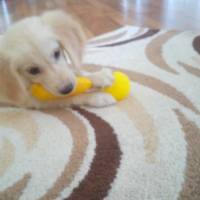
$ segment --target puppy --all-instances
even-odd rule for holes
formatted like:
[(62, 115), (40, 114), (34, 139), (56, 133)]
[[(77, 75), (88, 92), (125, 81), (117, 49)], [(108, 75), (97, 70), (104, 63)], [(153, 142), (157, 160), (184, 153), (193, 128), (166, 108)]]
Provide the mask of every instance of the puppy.
[[(81, 69), (82, 65), (82, 58), (85, 41), (86, 41), (85, 36), (79, 24), (69, 15), (61, 11), (49, 11), (40, 16), (37, 16), (26, 18), (16, 23), (7, 30), (0, 38), (0, 103), (5, 103), (13, 106), (33, 108), (39, 108), (56, 107), (76, 105), (85, 105), (97, 107), (106, 106), (115, 103), (115, 99), (111, 95), (100, 92), (89, 93), (60, 100), (44, 102), (39, 101), (32, 97), (30, 93), (30, 87), (32, 83), (40, 83), (52, 93), (59, 96), (65, 95), (73, 90), (75, 83), (75, 76), (84, 74), (84, 71)], [(104, 70), (94, 73), (87, 73), (88, 78), (92, 80), (94, 87), (102, 87), (111, 85), (113, 80), (111, 71), (107, 69), (102, 69)]]

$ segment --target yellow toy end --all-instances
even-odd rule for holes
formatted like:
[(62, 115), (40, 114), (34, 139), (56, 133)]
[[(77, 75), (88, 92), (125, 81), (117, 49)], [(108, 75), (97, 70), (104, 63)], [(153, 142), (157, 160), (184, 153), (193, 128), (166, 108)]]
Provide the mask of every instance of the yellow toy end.
[(115, 71), (113, 74), (114, 78), (114, 80), (113, 84), (109, 87), (104, 88), (103, 91), (111, 94), (115, 99), (119, 101), (124, 99), (130, 95), (131, 87), (131, 83), (127, 75), (119, 71)]

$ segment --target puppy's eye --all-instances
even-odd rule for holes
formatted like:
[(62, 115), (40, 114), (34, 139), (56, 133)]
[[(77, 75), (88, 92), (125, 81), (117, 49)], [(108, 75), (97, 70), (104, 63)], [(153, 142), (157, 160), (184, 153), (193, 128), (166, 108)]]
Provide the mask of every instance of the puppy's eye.
[(60, 55), (61, 53), (59, 49), (58, 49), (54, 51), (54, 57), (57, 61), (60, 57)]
[(32, 75), (36, 75), (40, 73), (41, 73), (41, 71), (39, 67), (32, 67), (30, 68), (29, 68), (28, 72)]

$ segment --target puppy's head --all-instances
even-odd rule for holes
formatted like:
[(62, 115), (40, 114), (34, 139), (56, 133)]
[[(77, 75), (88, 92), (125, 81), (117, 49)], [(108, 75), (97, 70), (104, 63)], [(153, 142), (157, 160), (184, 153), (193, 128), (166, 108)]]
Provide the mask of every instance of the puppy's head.
[(3, 37), (1, 47), (3, 54), (1, 56), (4, 60), (4, 64), (6, 68), (7, 78), (12, 80), (9, 82), (13, 82), (19, 93), (22, 91), (27, 91), (32, 83), (40, 83), (46, 87), (50, 91), (56, 95), (63, 95), (69, 93), (73, 88), (75, 84), (75, 74), (80, 68), (82, 60), (82, 51), (85, 40), (84, 35), (79, 24), (68, 15), (60, 11), (52, 11), (46, 13), (39, 17), (31, 17), (23, 20), (10, 27)]

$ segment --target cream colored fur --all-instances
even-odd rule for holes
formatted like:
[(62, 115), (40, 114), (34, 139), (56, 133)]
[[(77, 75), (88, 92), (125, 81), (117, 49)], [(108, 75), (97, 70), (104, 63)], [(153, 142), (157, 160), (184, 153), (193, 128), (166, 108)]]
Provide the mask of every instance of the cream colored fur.
[[(15, 106), (35, 108), (57, 107), (75, 105), (86, 105), (100, 107), (110, 105), (116, 101), (108, 94), (97, 92), (99, 93), (84, 94), (76, 97), (72, 97), (64, 100), (59, 100), (51, 102), (41, 102), (32, 97), (30, 93), (30, 85), (35, 82), (43, 84), (47, 88), (56, 95), (60, 95), (59, 90), (66, 85), (70, 83), (75, 84), (75, 75), (80, 75), (84, 72), (81, 70), (83, 49), (86, 40), (83, 32), (79, 24), (69, 15), (60, 11), (49, 11), (40, 16), (37, 16), (26, 18), (12, 25), (0, 38), (0, 103), (4, 103)], [(103, 87), (103, 86), (112, 84), (112, 76), (110, 70), (106, 69), (102, 69), (104, 70), (88, 75), (95, 87)], [(29, 74), (29, 68), (34, 67), (34, 66), (39, 67), (41, 73), (34, 75)], [(54, 53), (58, 48), (62, 54), (57, 61), (54, 57)]]

